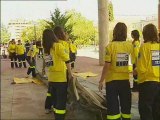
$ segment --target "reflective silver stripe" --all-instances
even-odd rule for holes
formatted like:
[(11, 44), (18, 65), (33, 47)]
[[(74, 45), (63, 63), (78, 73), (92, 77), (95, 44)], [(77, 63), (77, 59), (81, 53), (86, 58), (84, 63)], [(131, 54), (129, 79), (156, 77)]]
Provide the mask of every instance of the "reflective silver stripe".
[(10, 61), (13, 62), (15, 61)]

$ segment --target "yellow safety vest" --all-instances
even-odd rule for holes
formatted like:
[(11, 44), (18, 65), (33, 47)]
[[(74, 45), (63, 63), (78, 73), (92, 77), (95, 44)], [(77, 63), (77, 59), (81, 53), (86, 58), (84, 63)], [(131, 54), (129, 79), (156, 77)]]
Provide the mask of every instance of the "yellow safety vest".
[(105, 79), (107, 83), (108, 82), (115, 80), (124, 80), (129, 79), (129, 57), (131, 53), (131, 57), (133, 60), (133, 46), (131, 42), (129, 41), (115, 41), (110, 43), (109, 43), (107, 47), (106, 46), (106, 51), (105, 60), (106, 62), (110, 62), (111, 64), (111, 66)]
[(160, 43), (156, 43), (146, 42), (148, 43), (144, 43), (140, 48), (139, 56), (138, 59), (137, 63), (138, 79), (138, 83), (142, 83), (148, 81), (155, 81), (160, 82)]

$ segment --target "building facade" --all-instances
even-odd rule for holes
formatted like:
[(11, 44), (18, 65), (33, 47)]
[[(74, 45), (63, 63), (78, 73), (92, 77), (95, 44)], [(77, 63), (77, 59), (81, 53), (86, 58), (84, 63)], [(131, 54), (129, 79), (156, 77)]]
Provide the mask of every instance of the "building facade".
[(21, 35), (23, 30), (27, 27), (31, 26), (32, 25), (29, 21), (18, 19), (16, 20), (11, 20), (8, 24), (8, 29), (11, 34), (11, 38), (9, 39), (15, 39), (17, 42), (17, 40), (21, 39)]
[(144, 20), (141, 20), (138, 22), (132, 24), (132, 28), (134, 29), (138, 29), (138, 30), (142, 31), (144, 26), (150, 23), (154, 24), (157, 28), (158, 30), (158, 17), (156, 16), (150, 16), (152, 17), (148, 17)]

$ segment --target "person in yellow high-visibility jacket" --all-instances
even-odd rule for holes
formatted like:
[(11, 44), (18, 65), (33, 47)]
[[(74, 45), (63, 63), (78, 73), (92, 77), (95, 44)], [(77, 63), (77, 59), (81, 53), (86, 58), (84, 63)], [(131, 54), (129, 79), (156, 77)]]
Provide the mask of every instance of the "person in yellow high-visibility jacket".
[(18, 44), (16, 46), (16, 52), (19, 63), (19, 68), (23, 67), (22, 66), (22, 62), (23, 64), (23, 65), (26, 69), (26, 65), (25, 52), (25, 47), (21, 42), (21, 40), (18, 40)]
[[(58, 26), (56, 26), (53, 31), (54, 31), (54, 33), (56, 36), (58, 40), (58, 42), (62, 44), (65, 48), (66, 55), (67, 53), (69, 56), (69, 48), (68, 35), (64, 30), (62, 27)], [(47, 96), (46, 98), (45, 105), (46, 113), (50, 113), (49, 112), (51, 108), (52, 103), (51, 103), (53, 95), (51, 96)], [(50, 94), (50, 85), (48, 88), (48, 94), (46, 95)], [(66, 68), (67, 76), (68, 74), (67, 67), (64, 68)], [(70, 59), (68, 62), (70, 63)]]
[(29, 77), (29, 74), (32, 73), (32, 77), (35, 78), (36, 76), (36, 70), (35, 72), (36, 64), (36, 56), (38, 53), (39, 52), (37, 46), (36, 47), (36, 42), (33, 42), (33, 44), (27, 54), (27, 58), (26, 58), (28, 62), (29, 66), (27, 73), (27, 76), (25, 77)]
[(158, 103), (158, 99), (160, 92), (160, 42), (159, 40), (156, 26), (152, 24), (147, 24), (149, 25), (144, 26), (143, 30), (143, 34), (144, 42), (141, 46), (140, 48), (139, 55), (137, 63), (137, 67), (134, 72), (135, 75), (137, 71), (138, 76), (139, 90), (139, 111), (141, 120), (159, 120), (160, 118), (157, 118), (156, 114), (157, 105), (154, 103)]
[[(132, 41), (133, 47), (133, 54), (135, 59), (134, 60), (133, 62), (132, 60), (133, 66), (133, 71), (136, 67), (137, 62), (136, 64), (136, 62), (138, 58), (139, 50), (140, 46), (140, 42), (139, 37), (140, 37), (139, 32), (138, 30), (133, 30), (131, 33), (132, 39), (133, 37), (133, 43)], [(137, 75), (133, 75), (133, 79), (134, 77), (133, 82), (133, 86), (132, 91), (135, 92), (133, 91), (138, 91), (138, 87), (137, 80), (137, 78), (138, 80)]]
[(74, 66), (75, 63), (77, 51), (77, 48), (73, 41), (70, 41), (69, 45), (70, 51), (70, 58), (71, 64), (71, 68), (74, 69), (75, 65)]
[(107, 110), (107, 120), (131, 120), (131, 92), (129, 78), (129, 58), (130, 54), (132, 57), (130, 58), (133, 58), (133, 46), (131, 42), (130, 41), (126, 41), (127, 35), (127, 27), (124, 23), (118, 22), (120, 23), (117, 23), (113, 31), (113, 41), (108, 44), (106, 48), (105, 63), (99, 83), (99, 90), (101, 91), (103, 87), (103, 83), (105, 79), (106, 85), (106, 92)]
[[(46, 55), (44, 56), (45, 62), (46, 67), (48, 67), (48, 75), (49, 87), (51, 88), (48, 94), (46, 95), (51, 96), (52, 96), (52, 104), (54, 109), (53, 109), (55, 116), (55, 120), (64, 120), (66, 112), (67, 91), (67, 85), (68, 87), (67, 78), (67, 71), (68, 69), (68, 74), (71, 78), (71, 72), (69, 60), (69, 55), (66, 51), (66, 49), (62, 43), (58, 41), (58, 40), (53, 31), (49, 29), (45, 29), (43, 33), (43, 39), (42, 37), (44, 52)], [(44, 106), (47, 107), (49, 106)], [(67, 70), (66, 68), (67, 66)]]
[(15, 39), (12, 39), (12, 40), (9, 45), (8, 48), (9, 55), (11, 60), (11, 68), (14, 68), (14, 64), (17, 69), (18, 67), (17, 61), (16, 50), (16, 46)]

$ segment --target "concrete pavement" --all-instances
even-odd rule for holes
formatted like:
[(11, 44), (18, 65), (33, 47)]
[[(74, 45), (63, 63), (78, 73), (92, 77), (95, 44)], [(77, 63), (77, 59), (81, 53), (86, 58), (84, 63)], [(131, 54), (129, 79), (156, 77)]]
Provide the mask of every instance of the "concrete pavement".
[(1, 119), (4, 120), (24, 120), (28, 119), (33, 120), (45, 119), (43, 120), (51, 119), (49, 120), (53, 119), (53, 115), (51, 114), (46, 115), (44, 111), (44, 103), (46, 95), (47, 89), (47, 87), (34, 84), (35, 83), (21, 84), (11, 84), (11, 81), (12, 83), (14, 77), (25, 77), (27, 69), (25, 68), (17, 68), (11, 69), (10, 66), (10, 60), (1, 60)]

